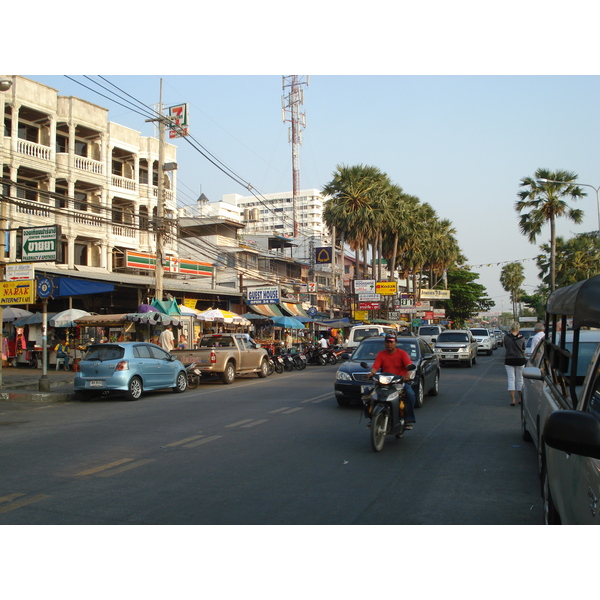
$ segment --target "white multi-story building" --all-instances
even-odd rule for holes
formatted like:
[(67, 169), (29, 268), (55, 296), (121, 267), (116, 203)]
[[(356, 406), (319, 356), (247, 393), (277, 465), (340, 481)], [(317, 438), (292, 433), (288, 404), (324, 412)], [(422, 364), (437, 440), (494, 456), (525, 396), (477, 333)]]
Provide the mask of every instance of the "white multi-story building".
[[(156, 241), (151, 225), (157, 210), (158, 161), (159, 149), (158, 139), (142, 136), (139, 132), (107, 120), (108, 110), (79, 98), (60, 96), (57, 90), (20, 76), (13, 76), (11, 88), (0, 95), (4, 126), (0, 132), (0, 164), (2, 179), (4, 229), (10, 230), (10, 240), (4, 256), (11, 261), (18, 258), (17, 228), (50, 225), (61, 225), (64, 263), (72, 268), (76, 265), (87, 265), (111, 270), (122, 265), (126, 249), (142, 252), (156, 252)], [(175, 214), (175, 172), (163, 172), (165, 192), (165, 217), (170, 220)], [(165, 255), (176, 255), (176, 237), (166, 236)], [(176, 147), (166, 143), (165, 160), (176, 162)]]
[[(240, 209), (242, 220), (246, 226), (246, 233), (251, 234), (255, 233), (274, 234), (285, 236), (293, 236), (293, 191), (270, 194), (264, 194), (257, 196), (242, 196), (238, 194), (229, 194), (222, 197), (223, 202), (237, 205)], [(318, 189), (300, 190), (296, 209), (298, 224), (301, 236), (320, 236), (326, 233), (326, 228), (323, 222), (323, 207), (325, 198)]]

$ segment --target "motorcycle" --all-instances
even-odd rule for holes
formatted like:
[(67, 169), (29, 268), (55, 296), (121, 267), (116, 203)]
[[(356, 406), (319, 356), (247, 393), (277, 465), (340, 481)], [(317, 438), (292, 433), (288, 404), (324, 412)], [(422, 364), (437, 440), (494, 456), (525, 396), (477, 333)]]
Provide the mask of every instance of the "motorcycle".
[(196, 367), (196, 363), (192, 363), (186, 367), (186, 370), (188, 382), (188, 388), (193, 389), (197, 388), (200, 382), (201, 375), (201, 371)]
[(284, 357), (281, 355), (276, 355), (271, 358), (273, 359), (275, 372), (279, 374), (283, 373), (284, 369), (288, 371)]
[(306, 352), (307, 364), (318, 365), (322, 366), (327, 364), (328, 360), (328, 349), (315, 346), (310, 345), (312, 346), (308, 346)]
[(294, 363), (294, 367), (298, 370), (302, 370), (306, 368), (307, 364), (307, 358), (305, 354), (301, 352), (299, 352), (292, 355), (292, 356)]
[[(377, 373), (372, 376), (374, 384), (372, 389), (367, 395), (363, 396), (363, 404), (365, 416), (371, 420), (370, 426), (371, 446), (375, 452), (382, 451), (386, 435), (394, 435), (397, 439), (403, 436), (406, 426), (404, 415), (404, 405), (406, 394), (403, 388), (411, 383), (404, 382), (402, 376), (389, 373)], [(411, 371), (416, 369), (416, 365), (409, 365), (406, 370)], [(369, 370), (369, 364), (362, 362), (360, 366)]]

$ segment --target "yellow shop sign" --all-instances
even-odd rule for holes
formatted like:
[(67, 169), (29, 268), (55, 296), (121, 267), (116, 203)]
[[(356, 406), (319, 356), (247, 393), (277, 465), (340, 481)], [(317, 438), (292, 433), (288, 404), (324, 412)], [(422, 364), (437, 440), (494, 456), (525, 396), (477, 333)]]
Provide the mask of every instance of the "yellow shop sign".
[(20, 281), (13, 281), (9, 282), (5, 281), (0, 282), (0, 305), (6, 306), (7, 305), (30, 304), (35, 303), (35, 280), (22, 280)]

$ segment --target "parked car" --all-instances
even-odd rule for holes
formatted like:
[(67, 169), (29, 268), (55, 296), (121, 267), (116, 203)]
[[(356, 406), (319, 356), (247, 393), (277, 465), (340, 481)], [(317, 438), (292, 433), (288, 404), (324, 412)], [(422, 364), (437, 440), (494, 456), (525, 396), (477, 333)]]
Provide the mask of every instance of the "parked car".
[(438, 336), (435, 347), (435, 352), (441, 364), (450, 363), (464, 364), (469, 368), (473, 366), (477, 363), (477, 342), (469, 330), (446, 330)]
[[(384, 336), (378, 336), (364, 339), (347, 361), (341, 364), (336, 374), (334, 389), (337, 402), (341, 406), (346, 406), (355, 401), (360, 402), (362, 395), (368, 392), (373, 384), (371, 380), (367, 379), (368, 370), (361, 366), (360, 362), (365, 362), (371, 368), (376, 356), (380, 351), (385, 349)], [(397, 347), (406, 351), (417, 368), (415, 374), (412, 385), (416, 399), (415, 406), (419, 408), (423, 405), (424, 395), (437, 396), (439, 392), (440, 370), (439, 360), (430, 345), (418, 337), (398, 336), (397, 341)]]
[[(522, 436), (525, 441), (533, 441), (538, 451), (538, 468), (541, 475), (543, 447), (543, 440), (542, 431), (547, 417), (554, 409), (554, 402), (544, 377), (550, 373), (550, 358), (548, 350), (544, 355), (544, 344), (540, 343), (535, 349), (524, 370), (524, 383), (522, 393), (523, 399), (521, 407), (521, 428)], [(579, 337), (577, 372), (577, 388), (578, 394), (595, 351), (600, 344), (600, 330), (581, 330)], [(573, 331), (567, 331), (565, 338), (565, 347), (567, 351), (571, 352), (573, 348)], [(530, 337), (528, 342), (534, 338)]]
[(491, 355), (495, 347), (495, 341), (493, 340), (489, 330), (486, 328), (473, 328), (470, 330), (477, 343), (478, 347), (478, 351), (484, 352), (488, 355)]
[(417, 336), (423, 339), (432, 346), (434, 346), (436, 341), (439, 334), (446, 329), (444, 326), (438, 325), (423, 325), (418, 328), (417, 332)]
[(144, 391), (171, 388), (179, 394), (187, 389), (187, 376), (185, 367), (179, 360), (155, 344), (139, 342), (120, 342), (118, 343), (94, 344), (89, 347), (79, 363), (79, 369), (74, 380), (74, 391), (86, 396), (98, 395), (107, 392), (123, 394), (131, 400), (138, 400)]

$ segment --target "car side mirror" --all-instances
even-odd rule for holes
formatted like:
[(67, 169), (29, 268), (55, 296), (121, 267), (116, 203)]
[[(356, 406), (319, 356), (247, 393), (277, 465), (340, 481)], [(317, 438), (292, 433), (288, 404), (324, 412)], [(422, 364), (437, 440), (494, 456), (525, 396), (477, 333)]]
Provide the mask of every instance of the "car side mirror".
[(360, 363), (360, 365), (362, 368), (369, 369), (369, 365), (364, 361)]

